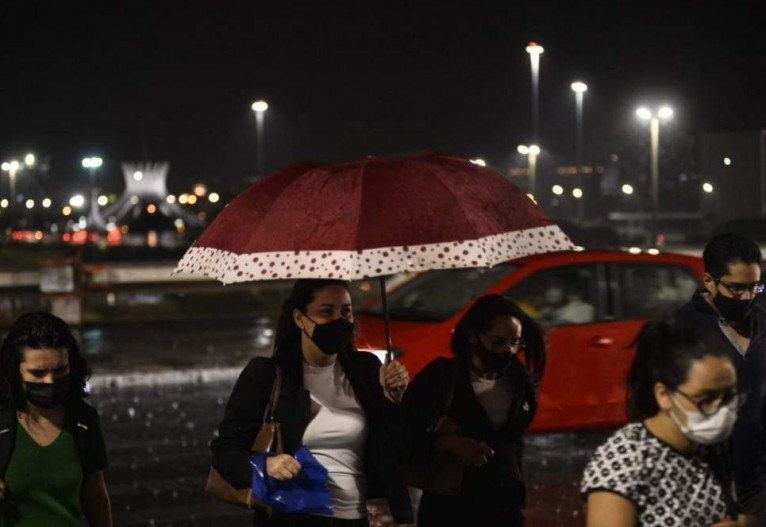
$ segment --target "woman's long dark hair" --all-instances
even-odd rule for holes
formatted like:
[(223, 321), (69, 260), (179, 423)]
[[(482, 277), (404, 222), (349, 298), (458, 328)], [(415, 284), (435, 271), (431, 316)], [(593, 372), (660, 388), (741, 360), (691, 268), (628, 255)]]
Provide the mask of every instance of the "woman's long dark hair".
[(16, 320), (2, 344), (0, 351), (0, 406), (7, 408), (23, 409), (26, 404), (19, 368), (25, 349), (67, 349), (70, 371), (70, 389), (64, 399), (64, 406), (84, 400), (88, 395), (85, 389), (86, 382), (90, 375), (90, 370), (81, 354), (79, 345), (65, 322), (56, 316), (43, 312), (32, 312), (23, 315)]
[(480, 297), (464, 315), (456, 325), (451, 342), (451, 350), (454, 355), (469, 358), (475, 346), (470, 343), (469, 337), (488, 330), (493, 323), (496, 316), (512, 316), (520, 321), (522, 328), (522, 337), (524, 341), (524, 355), (527, 368), (531, 373), (534, 384), (538, 385), (543, 376), (547, 355), (545, 335), (541, 326), (524, 312), (517, 304), (507, 297), (500, 295), (493, 294)]
[[(295, 283), (287, 300), (283, 303), (276, 330), (275, 341), (273, 356), (275, 360), (285, 373), (299, 379), (302, 373), (301, 329), (296, 326), (293, 317), (293, 311), (297, 309), (305, 314), (308, 306), (315, 298), (317, 291), (328, 286), (340, 286), (348, 290), (348, 283), (342, 280), (324, 279), (299, 279)], [(346, 351), (353, 351), (353, 343), (352, 341)]]
[(657, 414), (660, 410), (654, 394), (654, 385), (659, 381), (672, 390), (686, 382), (692, 362), (710, 356), (719, 357), (728, 356), (728, 352), (724, 347), (705, 339), (692, 329), (681, 327), (671, 316), (647, 322), (642, 328), (633, 343), (636, 348), (636, 353), (627, 378), (627, 414), (631, 421), (641, 421)]

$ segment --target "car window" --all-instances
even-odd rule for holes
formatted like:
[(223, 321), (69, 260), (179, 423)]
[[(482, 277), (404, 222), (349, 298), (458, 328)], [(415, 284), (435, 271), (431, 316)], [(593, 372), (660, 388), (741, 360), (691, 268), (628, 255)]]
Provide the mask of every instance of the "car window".
[[(503, 277), (513, 271), (515, 266), (508, 264), (500, 264), (490, 268), (472, 268), (437, 270), (420, 274), (388, 295), (388, 310), (391, 320), (418, 321), (438, 321), (445, 320), (460, 311)], [(382, 316), (382, 304), (379, 302), (360, 313), (365, 315)]]
[(617, 273), (620, 294), (618, 296), (618, 317), (625, 319), (634, 319), (653, 318), (673, 311), (691, 299), (693, 293), (699, 286), (699, 282), (692, 271), (684, 266), (668, 264), (634, 262), (612, 264)]
[(533, 274), (508, 290), (506, 294), (532, 317), (551, 326), (592, 323), (596, 321), (598, 310), (598, 292), (597, 269), (595, 264), (563, 266)]

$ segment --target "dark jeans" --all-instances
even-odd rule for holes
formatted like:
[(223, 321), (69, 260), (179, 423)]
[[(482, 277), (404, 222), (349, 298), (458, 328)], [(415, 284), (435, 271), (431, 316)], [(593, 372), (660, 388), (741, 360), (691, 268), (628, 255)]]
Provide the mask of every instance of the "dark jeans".
[(264, 520), (256, 518), (256, 525), (264, 527), (369, 527), (369, 523), (367, 518), (351, 520), (304, 514), (288, 514), (280, 513), (275, 511), (269, 519)]
[(498, 527), (524, 527), (524, 522), (523, 510), (518, 506), (494, 502), (479, 503), (460, 496), (440, 496), (424, 493), (420, 502), (418, 513), (418, 527), (461, 527), (465, 526)]

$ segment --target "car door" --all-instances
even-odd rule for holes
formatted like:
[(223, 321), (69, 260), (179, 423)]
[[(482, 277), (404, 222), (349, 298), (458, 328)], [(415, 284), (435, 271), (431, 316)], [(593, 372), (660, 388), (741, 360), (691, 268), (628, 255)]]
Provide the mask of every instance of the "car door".
[(604, 263), (584, 263), (554, 267), (532, 274), (505, 292), (531, 315), (548, 328), (548, 360), (540, 391), (538, 411), (533, 427), (538, 430), (591, 425), (618, 421), (622, 411), (621, 401), (612, 394), (613, 388), (620, 380), (615, 379), (615, 357), (627, 353), (620, 349), (611, 326), (612, 309), (609, 303), (606, 268)]
[(608, 263), (608, 272), (613, 310), (613, 320), (605, 334), (619, 351), (613, 355), (614, 383), (607, 388), (606, 398), (610, 401), (624, 401), (626, 393), (625, 380), (634, 356), (633, 342), (644, 323), (649, 319), (659, 317), (673, 312), (690, 299), (699, 283), (692, 269), (682, 265), (666, 262), (638, 261), (627, 261)]

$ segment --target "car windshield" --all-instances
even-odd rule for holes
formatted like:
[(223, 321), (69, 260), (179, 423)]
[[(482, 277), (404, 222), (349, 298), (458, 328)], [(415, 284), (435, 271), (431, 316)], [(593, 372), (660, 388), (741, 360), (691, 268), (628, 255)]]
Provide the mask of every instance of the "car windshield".
[[(515, 266), (508, 264), (500, 264), (490, 268), (468, 268), (430, 271), (418, 275), (388, 295), (388, 308), (390, 319), (395, 320), (425, 322), (442, 321), (452, 316), (478, 297), (502, 277), (513, 271)], [(382, 304), (379, 300), (369, 308), (360, 313), (364, 315), (383, 317)]]

